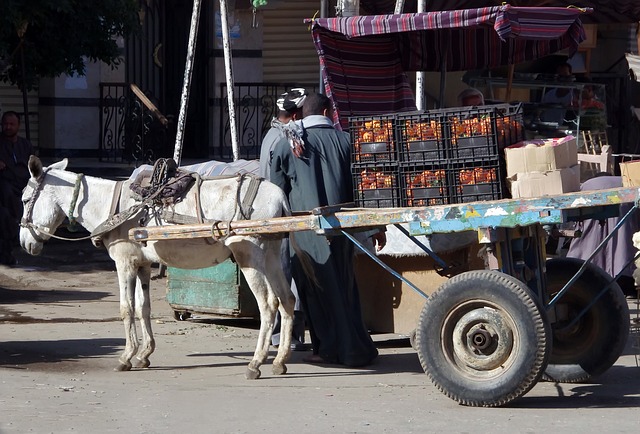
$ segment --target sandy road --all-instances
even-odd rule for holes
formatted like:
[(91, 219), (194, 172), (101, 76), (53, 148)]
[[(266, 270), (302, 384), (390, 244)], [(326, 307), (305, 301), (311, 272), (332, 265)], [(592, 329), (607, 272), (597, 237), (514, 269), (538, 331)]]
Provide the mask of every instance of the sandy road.
[[(315, 366), (302, 363), (303, 352), (294, 353), (286, 376), (274, 377), (266, 364), (261, 380), (244, 380), (244, 369), (253, 352), (257, 333), (255, 321), (202, 317), (182, 322), (175, 321), (164, 297), (166, 282), (160, 278), (152, 283), (154, 329), (158, 345), (149, 369), (121, 373), (112, 371), (124, 343), (123, 328), (118, 317), (118, 294), (113, 264), (102, 250), (94, 249), (90, 244), (53, 241), (45, 247), (44, 257), (34, 258), (20, 254), (18, 268), (0, 268), (0, 433), (112, 433), (243, 433), (266, 432), (302, 433), (461, 432), (524, 433), (559, 432), (638, 432), (640, 428), (640, 370), (637, 366), (634, 336), (616, 365), (590, 384), (559, 384), (540, 382), (524, 397), (505, 408), (489, 409), (461, 407), (443, 395), (428, 380), (407, 340), (393, 335), (375, 336), (381, 354), (376, 363), (365, 369), (348, 369), (335, 366)], [(629, 302), (633, 317), (638, 315), (637, 303)]]

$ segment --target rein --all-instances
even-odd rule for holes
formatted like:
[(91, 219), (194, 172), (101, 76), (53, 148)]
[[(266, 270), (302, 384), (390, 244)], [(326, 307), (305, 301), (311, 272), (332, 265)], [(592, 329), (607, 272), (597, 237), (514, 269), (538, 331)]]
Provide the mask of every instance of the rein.
[(77, 221), (74, 216), (74, 212), (76, 207), (77, 201), (79, 195), (82, 178), (85, 176), (83, 174), (79, 173), (77, 176), (72, 198), (69, 209), (68, 214), (69, 223), (71, 227), (75, 227), (77, 225)]

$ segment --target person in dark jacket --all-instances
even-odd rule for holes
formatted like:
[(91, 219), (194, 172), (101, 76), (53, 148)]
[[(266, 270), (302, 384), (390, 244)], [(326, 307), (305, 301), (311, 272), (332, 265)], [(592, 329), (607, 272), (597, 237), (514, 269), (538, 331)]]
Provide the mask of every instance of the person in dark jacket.
[[(313, 355), (302, 359), (310, 363), (334, 363), (354, 367), (366, 366), (372, 363), (378, 352), (363, 322), (358, 291), (353, 268), (354, 246), (346, 237), (319, 235), (309, 231), (292, 233), (292, 273), (297, 285), (307, 319), (312, 343)], [(352, 151), (349, 135), (335, 129), (332, 120), (331, 102), (325, 95), (311, 94), (306, 98), (303, 108), (302, 135), (298, 140), (294, 138), (280, 140), (275, 147), (271, 163), (271, 181), (282, 188), (288, 196), (292, 211), (307, 211), (317, 207), (354, 202), (350, 165)], [(385, 244), (385, 232), (375, 232), (374, 236), (379, 248)]]
[(1, 117), (2, 133), (0, 137), (0, 206), (2, 210), (0, 214), (1, 221), (0, 225), (3, 229), (0, 240), (0, 264), (9, 265), (14, 265), (16, 261), (12, 254), (13, 247), (17, 246), (18, 238), (18, 224), (22, 214), (21, 194), (30, 177), (28, 166), (29, 157), (33, 152), (32, 144), (26, 139), (18, 135), (20, 124), (20, 117), (15, 111), (5, 111)]

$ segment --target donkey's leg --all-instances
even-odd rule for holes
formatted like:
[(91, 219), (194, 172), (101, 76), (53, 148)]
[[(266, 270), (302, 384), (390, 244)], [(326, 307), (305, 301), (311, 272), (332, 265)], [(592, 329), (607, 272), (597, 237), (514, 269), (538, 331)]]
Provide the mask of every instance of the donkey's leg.
[(252, 268), (242, 267), (243, 274), (256, 299), (260, 315), (260, 329), (257, 343), (253, 358), (249, 364), (245, 375), (247, 379), (256, 379), (260, 377), (261, 373), (259, 368), (268, 359), (269, 350), (278, 303), (278, 300), (267, 290), (267, 283), (262, 272)]
[(281, 244), (281, 240), (270, 240), (264, 241), (265, 261), (266, 265), (265, 269), (271, 271), (264, 274), (270, 294), (279, 300), (279, 309), (281, 316), (281, 337), (277, 355), (274, 360), (272, 370), (273, 374), (278, 375), (287, 373), (286, 363), (291, 355), (291, 347), (295, 298), (290, 287), (290, 281), (287, 281), (282, 267)]
[[(228, 245), (233, 254), (236, 261), (241, 268), (244, 276), (256, 300), (260, 314), (260, 328), (258, 340), (252, 361), (248, 365), (245, 375), (247, 379), (258, 379), (261, 374), (259, 367), (267, 360), (278, 301), (270, 289), (265, 274), (274, 271), (266, 269), (265, 252), (257, 239), (236, 237)], [(278, 263), (276, 269), (280, 268)]]
[(135, 363), (135, 367), (146, 368), (150, 367), (149, 357), (155, 349), (155, 341), (153, 335), (151, 323), (151, 312), (150, 287), (151, 265), (141, 266), (138, 270), (138, 275), (136, 293), (136, 314), (141, 324), (142, 340), (141, 347), (136, 358), (137, 362)]
[(135, 295), (136, 275), (135, 271), (130, 264), (120, 262), (116, 260), (116, 266), (120, 289), (120, 314), (124, 324), (126, 341), (125, 348), (119, 359), (119, 365), (114, 369), (117, 371), (127, 371), (132, 368), (131, 359), (136, 353), (138, 348), (138, 342), (135, 324), (134, 308), (135, 306)]
[(273, 363), (273, 373), (277, 375), (283, 374), (287, 372), (286, 364), (291, 354), (291, 339), (295, 298), (290, 289), (290, 284), (286, 280), (282, 268), (280, 250), (280, 241), (272, 239), (264, 240), (246, 239), (240, 243), (235, 243), (231, 248), (238, 263), (242, 268), (243, 273), (257, 301), (261, 317), (260, 333), (254, 357), (247, 370), (246, 377), (250, 379), (258, 378), (260, 374), (259, 367), (267, 359), (276, 310), (279, 305), (282, 319), (281, 330), (281, 339), (277, 355)]

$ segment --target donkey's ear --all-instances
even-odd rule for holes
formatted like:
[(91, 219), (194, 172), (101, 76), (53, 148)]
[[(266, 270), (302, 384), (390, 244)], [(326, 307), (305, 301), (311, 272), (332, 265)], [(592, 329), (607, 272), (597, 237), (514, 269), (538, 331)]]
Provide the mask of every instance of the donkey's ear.
[(35, 155), (31, 155), (28, 162), (28, 166), (30, 173), (33, 178), (38, 178), (42, 173), (43, 168), (42, 167), (42, 163), (40, 159), (36, 156)]
[(65, 158), (64, 159), (49, 166), (49, 169), (65, 170), (68, 164), (68, 160), (69, 159)]

